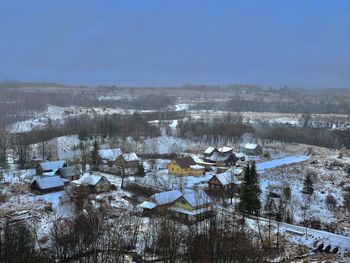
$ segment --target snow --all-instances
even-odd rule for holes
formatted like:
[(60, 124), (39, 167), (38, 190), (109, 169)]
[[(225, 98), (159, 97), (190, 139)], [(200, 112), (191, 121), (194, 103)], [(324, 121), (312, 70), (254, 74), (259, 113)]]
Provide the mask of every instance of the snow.
[(152, 209), (156, 207), (158, 205), (152, 202), (146, 201), (144, 201), (144, 202), (140, 204), (140, 206), (141, 208)]
[(57, 191), (59, 192), (55, 192), (42, 195), (38, 195), (36, 198), (36, 200), (43, 200), (52, 204), (52, 208), (56, 210), (59, 208), (60, 204), (60, 199), (64, 192), (65, 191)]
[(182, 193), (178, 190), (170, 190), (172, 191), (160, 192), (162, 193), (157, 193), (151, 196), (150, 199), (155, 201), (158, 205), (163, 205), (171, 203), (178, 199), (178, 198), (182, 196)]
[(115, 161), (122, 153), (121, 149), (119, 148), (115, 148), (117, 149), (107, 149), (99, 150), (98, 153), (101, 158), (101, 159)]
[(130, 153), (128, 154), (122, 154), (123, 157), (125, 161), (138, 161), (139, 159), (137, 155), (135, 154), (137, 153)]
[(179, 111), (188, 110), (189, 109), (189, 105), (187, 104), (176, 104), (175, 107), (175, 111)]
[(216, 148), (209, 146), (211, 147), (209, 147), (203, 152), (206, 154), (211, 154), (215, 149)]
[(306, 156), (288, 156), (286, 157), (269, 161), (256, 164), (257, 171), (262, 172), (267, 169), (275, 168), (279, 166), (291, 164), (301, 162), (306, 160), (309, 158)]
[(100, 175), (85, 173), (82, 177), (77, 180), (73, 180), (72, 183), (78, 185), (88, 185), (95, 186), (102, 178), (102, 176)]
[(185, 190), (183, 196), (184, 199), (193, 207), (195, 207), (210, 203), (211, 203), (211, 199), (210, 198), (204, 191), (200, 190), (195, 191), (191, 190)]
[(44, 172), (45, 171), (57, 171), (58, 169), (63, 167), (65, 163), (65, 161), (63, 160), (57, 160), (59, 161), (42, 162), (41, 161), (40, 165)]
[(40, 188), (41, 189), (43, 190), (48, 189), (59, 187), (64, 187), (64, 183), (61, 178), (62, 177), (56, 176), (49, 176), (51, 177), (38, 178), (34, 180)]
[(246, 143), (248, 144), (245, 144), (244, 148), (251, 150), (257, 149), (255, 148), (259, 145), (251, 143)]

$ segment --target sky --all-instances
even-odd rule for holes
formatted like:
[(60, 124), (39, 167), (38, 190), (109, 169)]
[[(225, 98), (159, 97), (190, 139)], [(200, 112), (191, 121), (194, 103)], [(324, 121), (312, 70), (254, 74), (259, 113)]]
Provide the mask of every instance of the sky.
[(80, 85), (155, 86), (169, 86), (191, 84), (254, 84), (270, 87), (280, 87), (284, 86), (318, 88), (350, 88), (350, 1), (320, 0), (124, 0), (0, 0), (0, 80), (41, 81)]

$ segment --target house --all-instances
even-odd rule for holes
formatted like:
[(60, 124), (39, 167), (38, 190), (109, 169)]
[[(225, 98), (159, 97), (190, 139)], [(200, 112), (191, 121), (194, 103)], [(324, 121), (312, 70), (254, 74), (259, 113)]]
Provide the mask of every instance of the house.
[(116, 160), (117, 160), (119, 156), (123, 154), (120, 148), (115, 148), (117, 149), (102, 149), (98, 151), (98, 156), (99, 170), (103, 172), (115, 174), (117, 174), (120, 168), (117, 167)]
[(181, 220), (189, 223), (204, 219), (211, 215), (213, 211), (212, 206), (212, 202), (210, 198), (204, 191), (200, 190), (195, 191), (193, 190), (185, 190), (182, 196), (178, 198), (175, 202), (174, 206), (170, 207), (169, 210), (172, 211), (173, 215), (177, 218)]
[(209, 147), (205, 150), (204, 155), (204, 161), (212, 164), (213, 165), (221, 167), (230, 167), (235, 165), (238, 159), (235, 154), (232, 147), (230, 147), (224, 146), (226, 147), (221, 147), (218, 149), (211, 147)]
[(31, 185), (31, 189), (42, 194), (50, 192), (60, 191), (64, 189), (64, 183), (62, 179), (58, 176), (53, 176), (51, 177), (42, 177), (34, 179), (34, 180)]
[(247, 143), (242, 145), (240, 151), (245, 154), (248, 155), (262, 155), (262, 147), (258, 144), (251, 143)]
[(56, 161), (52, 161), (44, 162), (39, 163), (36, 167), (36, 172), (38, 175), (42, 175), (45, 173), (50, 176), (54, 174), (59, 168), (66, 167), (67, 165), (65, 161), (66, 160), (60, 160)]
[(135, 154), (137, 153), (131, 153), (127, 154), (121, 154), (116, 160), (116, 165), (128, 169), (137, 168), (138, 164), (139, 166), (140, 161), (139, 157)]
[(140, 204), (140, 207), (143, 208), (144, 213), (168, 213), (167, 209), (174, 204), (174, 203), (178, 198), (182, 196), (182, 193), (178, 190), (170, 190), (172, 191), (168, 191), (154, 194), (147, 199), (147, 200)]
[(81, 185), (89, 187), (92, 193), (97, 193), (106, 192), (110, 190), (112, 186), (110, 182), (103, 176), (95, 174), (87, 174), (89, 173), (85, 174), (80, 178), (71, 182), (73, 186), (74, 185), (81, 186)]
[(192, 157), (179, 157), (181, 158), (176, 158), (171, 161), (167, 166), (168, 170), (168, 174), (174, 175), (185, 176), (191, 176), (189, 175), (196, 176), (200, 176), (204, 174), (205, 172), (205, 167), (196, 164)]
[(235, 169), (231, 169), (227, 171), (226, 172), (214, 175), (208, 182), (209, 188), (209, 189), (213, 189), (228, 190), (234, 189), (239, 185), (242, 183), (237, 179), (237, 175), (236, 174), (241, 170)]
[(186, 190), (182, 192), (178, 190), (171, 190), (173, 191), (168, 191), (154, 194), (140, 205), (144, 213), (149, 214), (155, 213), (162, 214), (166, 214), (171, 215), (180, 220), (186, 222), (194, 222), (205, 218), (212, 213), (212, 203), (210, 198), (204, 191), (200, 190), (196, 191), (192, 190)]
[(208, 147), (204, 152), (204, 158), (209, 158), (214, 152), (218, 152), (218, 150), (214, 147)]
[(80, 178), (81, 173), (77, 166), (70, 166), (68, 167), (64, 167), (60, 168), (56, 171), (55, 175), (59, 175), (62, 178), (64, 178), (70, 181), (76, 180)]

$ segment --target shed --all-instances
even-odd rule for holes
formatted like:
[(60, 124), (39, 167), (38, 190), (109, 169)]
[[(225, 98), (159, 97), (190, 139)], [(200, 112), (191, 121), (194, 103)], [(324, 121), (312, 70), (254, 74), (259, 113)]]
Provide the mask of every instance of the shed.
[(71, 166), (67, 167), (64, 167), (60, 168), (57, 170), (56, 175), (62, 176), (61, 177), (69, 180), (70, 181), (76, 180), (80, 178), (81, 173), (77, 166)]
[(32, 189), (41, 193), (51, 192), (63, 190), (64, 188), (64, 183), (62, 179), (58, 176), (51, 176), (53, 177), (48, 177), (38, 178), (34, 179), (34, 180), (31, 185), (31, 189)]

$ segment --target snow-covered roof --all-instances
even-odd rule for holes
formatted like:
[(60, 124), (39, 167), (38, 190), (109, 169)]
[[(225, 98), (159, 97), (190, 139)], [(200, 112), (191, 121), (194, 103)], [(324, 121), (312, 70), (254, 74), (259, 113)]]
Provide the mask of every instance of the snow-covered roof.
[(211, 211), (212, 207), (206, 207), (194, 210), (188, 210), (183, 208), (175, 207), (170, 207), (169, 210), (180, 213), (185, 214), (191, 215), (195, 215), (203, 213), (209, 211)]
[(241, 168), (235, 168), (233, 171), (235, 176), (236, 175), (237, 177), (237, 175), (241, 175), (243, 171), (243, 169)]
[(40, 189), (45, 190), (53, 188), (62, 187), (64, 186), (64, 183), (62, 179), (58, 176), (50, 176), (52, 177), (47, 177), (39, 178), (35, 179), (33, 183), (35, 182), (38, 186)]
[(196, 164), (198, 165), (191, 165), (190, 168), (196, 170), (206, 169), (204, 168), (206, 167)]
[(206, 154), (210, 154), (216, 149), (213, 147), (209, 147), (203, 152)]
[(72, 182), (73, 184), (82, 185), (87, 185), (94, 186), (101, 180), (106, 180), (108, 183), (108, 181), (104, 176), (93, 174), (84, 174), (82, 177), (77, 180), (73, 180)]
[(56, 161), (42, 162), (38, 165), (44, 170), (42, 171), (56, 171), (60, 168), (62, 168), (65, 164), (65, 160), (60, 160)]
[(224, 153), (234, 150), (233, 149), (232, 147), (228, 147), (224, 146), (225, 147), (220, 147), (218, 150), (219, 152)]
[(235, 153), (235, 155), (238, 159), (239, 158), (245, 157), (245, 154), (243, 153)]
[(70, 150), (58, 151), (58, 158), (61, 159), (71, 159), (80, 158), (81, 156), (81, 152), (78, 148), (78, 150)]
[(139, 157), (135, 154), (137, 153), (129, 153), (127, 154), (122, 154), (123, 159), (128, 162), (131, 161), (139, 161)]
[(186, 190), (183, 195), (183, 198), (193, 207), (194, 207), (206, 204), (211, 203), (211, 199), (210, 198), (204, 191), (200, 190), (195, 190), (197, 191), (191, 190)]
[(56, 173), (61, 175), (63, 177), (68, 177), (79, 176), (81, 173), (77, 166), (71, 166), (67, 167), (59, 168), (57, 172)]
[(257, 144), (249, 143), (248, 143), (244, 145), (244, 148), (251, 150), (255, 150), (257, 146), (258, 148), (258, 145)]
[(220, 182), (223, 186), (224, 186), (228, 185), (232, 183), (237, 184), (241, 184), (241, 182), (234, 176), (239, 175), (240, 175), (243, 170), (241, 168), (237, 168), (233, 170), (233, 175), (232, 173), (232, 169), (227, 170), (226, 172), (214, 175), (213, 178), (216, 177)]
[(148, 201), (144, 201), (144, 202), (140, 204), (140, 206), (141, 208), (152, 209), (156, 207), (157, 205), (158, 204)]
[(178, 190), (170, 190), (172, 191), (168, 191), (154, 194), (149, 198), (152, 200), (157, 204), (159, 205), (163, 205), (171, 203), (178, 199), (178, 198), (182, 196), (182, 193)]
[(114, 161), (121, 155), (122, 155), (122, 152), (120, 148), (115, 148), (117, 149), (103, 149), (98, 151), (99, 157), (102, 159)]

